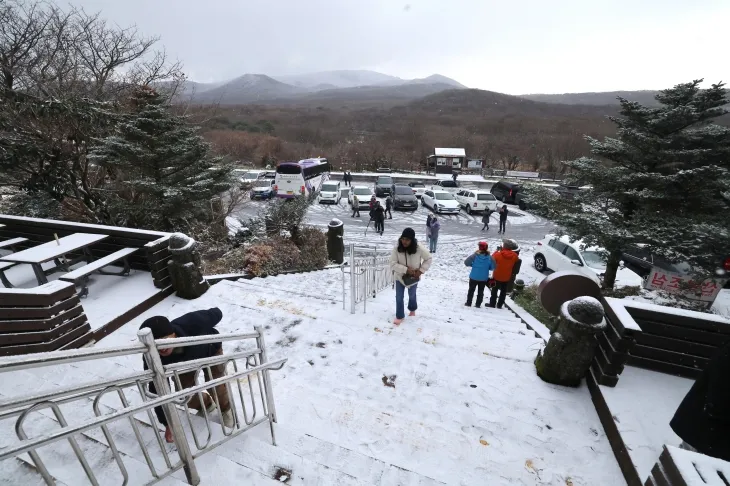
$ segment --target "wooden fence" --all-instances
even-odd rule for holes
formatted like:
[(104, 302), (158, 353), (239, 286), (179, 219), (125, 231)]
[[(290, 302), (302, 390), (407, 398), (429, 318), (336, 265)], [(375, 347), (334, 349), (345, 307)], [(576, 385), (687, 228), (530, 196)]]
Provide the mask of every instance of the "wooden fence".
[(641, 333), (641, 329), (625, 311), (621, 300), (601, 297), (604, 308), (607, 325), (606, 329), (598, 335), (599, 346), (591, 366), (591, 370), (597, 382), (602, 385), (616, 387), (619, 377), (630, 358), (630, 354), (636, 342), (636, 336)]
[(730, 484), (730, 462), (725, 461), (700, 454), (665, 445), (658, 461), (652, 469), (651, 473), (643, 486), (689, 486), (693, 485), (726, 486)]
[(0, 288), (0, 356), (24, 354), (81, 347), (92, 339), (91, 329), (73, 284), (61, 281), (55, 281), (32, 289), (12, 289)]

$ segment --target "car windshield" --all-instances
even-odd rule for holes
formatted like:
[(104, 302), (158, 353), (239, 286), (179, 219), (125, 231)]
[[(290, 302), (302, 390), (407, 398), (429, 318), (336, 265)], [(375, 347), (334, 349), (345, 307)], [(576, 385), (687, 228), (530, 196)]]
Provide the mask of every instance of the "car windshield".
[(453, 200), (453, 198), (451, 194), (447, 193), (435, 193), (435, 199), (440, 200)]
[(487, 200), (492, 201), (496, 200), (495, 196), (492, 194), (478, 194), (477, 197), (478, 200)]
[(257, 181), (254, 183), (254, 187), (270, 187), (271, 185), (271, 181), (267, 180), (262, 180), (264, 181)]
[(371, 189), (363, 188), (356, 188), (353, 190), (354, 194), (355, 194), (359, 196), (362, 195), (370, 195), (373, 193), (369, 190)]
[(244, 179), (257, 179), (259, 173), (255, 172), (247, 172), (242, 175), (243, 180)]
[(394, 183), (393, 182), (392, 178), (388, 177), (379, 177), (377, 180), (376, 184), (379, 185), (391, 185)]
[(423, 188), (426, 186), (422, 183), (411, 183), (410, 186), (416, 188)]
[(398, 195), (411, 195), (413, 194), (413, 190), (409, 187), (396, 187), (395, 192)]
[(442, 187), (457, 187), (457, 186), (456, 182), (452, 181), (441, 181), (440, 183)]
[(337, 184), (324, 184), (322, 187), (322, 192), (336, 192), (337, 190)]
[(602, 269), (606, 267), (606, 264), (603, 258), (598, 252), (594, 251), (584, 251), (580, 253), (588, 266), (597, 269)]

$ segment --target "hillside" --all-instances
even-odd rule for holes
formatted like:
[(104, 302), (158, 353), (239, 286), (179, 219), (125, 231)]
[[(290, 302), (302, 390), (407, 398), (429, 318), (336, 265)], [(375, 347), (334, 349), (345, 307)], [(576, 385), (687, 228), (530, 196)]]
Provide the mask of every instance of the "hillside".
[(572, 93), (558, 94), (534, 94), (520, 95), (520, 97), (530, 100), (542, 102), (575, 105), (579, 104), (584, 105), (618, 105), (618, 97), (636, 101), (647, 106), (654, 106), (658, 104), (654, 98), (659, 91), (654, 90), (643, 90), (639, 91), (623, 91), (601, 92)]
[(352, 88), (362, 86), (370, 86), (383, 84), (391, 82), (402, 84), (404, 81), (397, 77), (373, 71), (363, 70), (337, 70), (335, 71), (328, 71), (295, 75), (273, 76), (273, 78), (281, 82), (305, 88), (317, 89), (321, 85), (330, 86), (333, 88)]
[(193, 101), (199, 103), (242, 104), (253, 103), (306, 93), (306, 89), (283, 83), (263, 74), (245, 74), (218, 87), (195, 93), (192, 97)]

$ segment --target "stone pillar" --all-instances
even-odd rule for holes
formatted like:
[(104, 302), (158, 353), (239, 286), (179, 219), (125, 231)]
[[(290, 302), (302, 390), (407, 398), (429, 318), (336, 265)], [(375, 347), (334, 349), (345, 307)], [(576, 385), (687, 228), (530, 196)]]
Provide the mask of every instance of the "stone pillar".
[(338, 219), (334, 219), (328, 224), (327, 241), (328, 260), (341, 265), (344, 261), (344, 242), (343, 238), (344, 234), (344, 227), (343, 222)]
[(525, 284), (524, 280), (520, 279), (516, 279), (513, 284), (512, 297), (516, 297), (521, 294), (524, 290), (525, 286)]
[(550, 383), (567, 386), (578, 386), (588, 370), (593, 359), (598, 345), (597, 335), (606, 329), (606, 324), (603, 307), (599, 301), (592, 297), (578, 297), (563, 304), (560, 309), (559, 322), (557, 328), (550, 338), (545, 349), (539, 352), (535, 360), (535, 365), (538, 376), (545, 381)]
[(195, 299), (201, 296), (208, 290), (209, 286), (208, 282), (204, 279), (201, 269), (201, 257), (197, 248), (198, 244), (195, 240), (182, 233), (175, 233), (170, 237), (168, 247), (172, 257), (168, 261), (168, 268), (171, 278), (172, 285), (179, 297), (187, 299)]

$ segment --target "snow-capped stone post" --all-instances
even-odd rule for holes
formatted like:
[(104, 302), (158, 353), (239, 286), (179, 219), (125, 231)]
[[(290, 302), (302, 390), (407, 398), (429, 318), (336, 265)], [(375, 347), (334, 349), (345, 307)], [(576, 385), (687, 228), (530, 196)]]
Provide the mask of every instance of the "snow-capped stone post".
[(604, 310), (602, 305), (597, 299), (587, 296), (576, 298), (563, 304), (560, 309), (559, 322), (556, 330), (552, 334), (544, 350), (540, 351), (535, 360), (535, 365), (538, 376), (545, 381), (550, 383), (567, 386), (579, 386), (582, 379), (586, 374), (594, 357), (598, 344), (597, 335), (605, 330), (607, 325), (604, 316)]
[(336, 218), (328, 224), (327, 241), (328, 260), (341, 265), (344, 261), (344, 242), (343, 238), (344, 234), (344, 225), (342, 221)]
[(209, 284), (202, 275), (201, 266), (201, 257), (197, 248), (198, 244), (195, 240), (182, 233), (175, 233), (169, 239), (168, 247), (171, 254), (171, 258), (168, 262), (168, 268), (171, 278), (172, 286), (178, 296), (187, 299), (195, 299), (203, 295), (209, 289)]
[(516, 279), (514, 282), (513, 290), (512, 294), (514, 298), (515, 297), (519, 295), (524, 291), (525, 285), (525, 284), (524, 280), (520, 279)]

